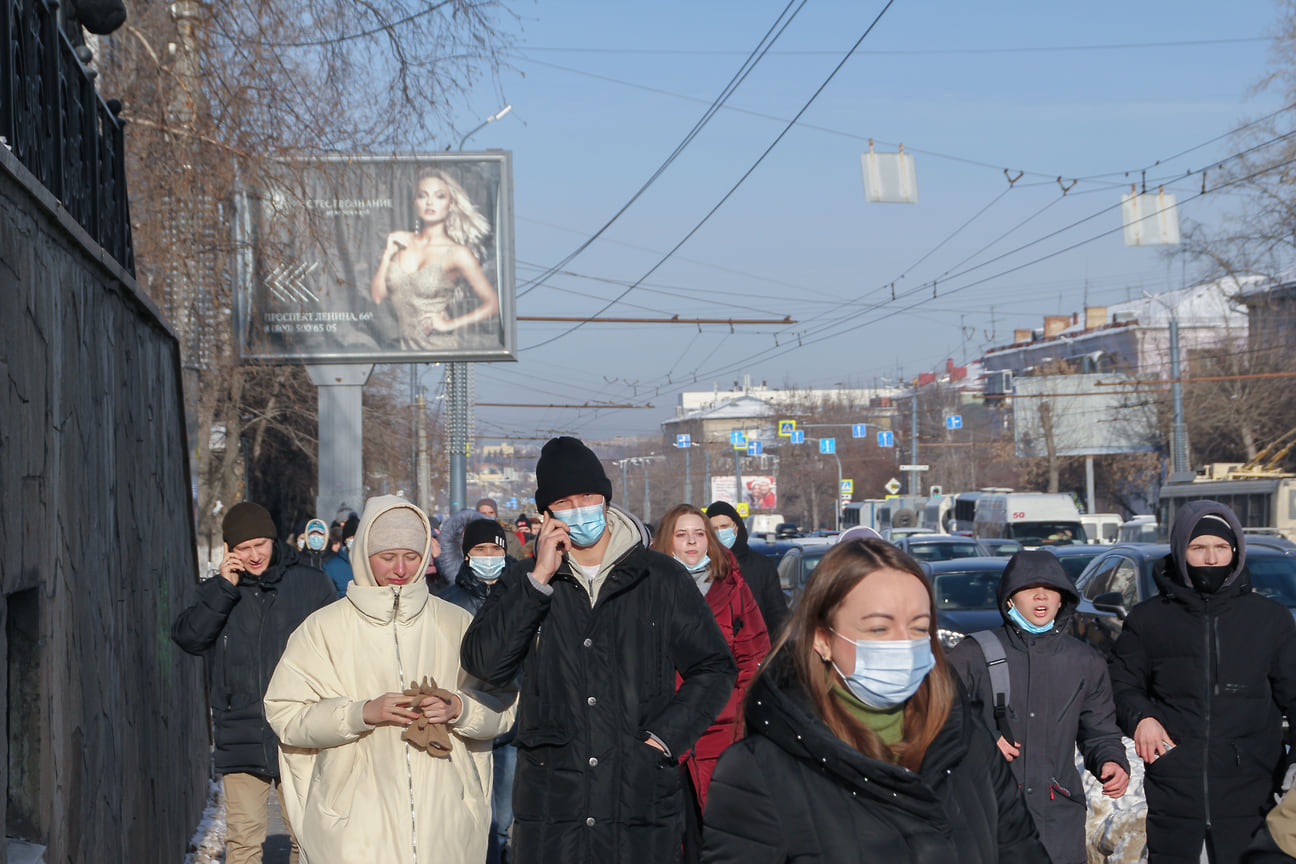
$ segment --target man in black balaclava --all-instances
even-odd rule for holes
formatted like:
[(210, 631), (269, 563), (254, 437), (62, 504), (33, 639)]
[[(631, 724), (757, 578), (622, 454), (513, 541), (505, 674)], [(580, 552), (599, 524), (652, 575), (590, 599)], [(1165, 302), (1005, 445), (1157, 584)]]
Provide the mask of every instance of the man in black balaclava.
[(1169, 552), (1153, 571), (1159, 592), (1130, 611), (1109, 663), (1119, 725), (1134, 741), (1139, 756), (1144, 760), (1149, 864), (1172, 862), (1236, 863), (1273, 801), (1270, 792), (1284, 762), (1282, 715), (1296, 710), (1296, 625), (1287, 607), (1253, 592), (1246, 566), (1245, 538), (1237, 517), (1227, 506), (1213, 501), (1193, 501), (1178, 509), (1171, 531)]

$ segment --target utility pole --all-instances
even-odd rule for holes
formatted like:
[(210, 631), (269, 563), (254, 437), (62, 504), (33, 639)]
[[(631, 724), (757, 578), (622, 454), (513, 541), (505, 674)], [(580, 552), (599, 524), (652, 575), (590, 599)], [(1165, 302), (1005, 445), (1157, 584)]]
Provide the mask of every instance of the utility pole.
[[(916, 384), (911, 399), (911, 464), (919, 465), (918, 444), (918, 390)], [(908, 491), (910, 495), (920, 495), (919, 480), (920, 472), (914, 470), (909, 472), (908, 485)]]
[(426, 401), (424, 393), (420, 391), (417, 396), (416, 405), (417, 477), (418, 506), (426, 513), (431, 512), (430, 467), (430, 461), (427, 443), (426, 425)]
[(1172, 401), (1173, 417), (1172, 440), (1172, 476), (1190, 473), (1187, 445), (1187, 435), (1183, 403), (1183, 385), (1181, 380), (1180, 363), (1179, 330), (1176, 313), (1171, 309), (1169, 328), (1170, 354), (1170, 371), (1172, 382)]

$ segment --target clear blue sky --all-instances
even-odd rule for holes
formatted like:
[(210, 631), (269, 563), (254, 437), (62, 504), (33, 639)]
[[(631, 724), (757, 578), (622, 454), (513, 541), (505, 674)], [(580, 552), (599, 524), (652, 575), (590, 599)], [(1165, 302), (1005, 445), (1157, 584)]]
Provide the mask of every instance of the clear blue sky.
[[(592, 438), (655, 433), (682, 389), (725, 388), (746, 373), (773, 386), (862, 386), (977, 356), (986, 346), (1010, 342), (1013, 327), (1040, 327), (1043, 316), (1180, 286), (1186, 273), (1156, 248), (1124, 248), (1118, 230), (1120, 185), (1139, 179), (1137, 172), (1282, 106), (1282, 93), (1252, 91), (1268, 68), (1278, 6), (1269, 2), (1234, 4), (1154, 0), (1068, 4), (896, 0), (860, 48), (744, 184), (686, 244), (605, 315), (794, 318), (799, 324), (742, 327), (590, 324), (547, 345), (571, 325), (519, 323), (519, 363), (478, 365), (477, 401), (560, 403), (595, 401), (652, 403), (651, 410), (477, 409), (477, 433), (505, 437), (570, 433)], [(518, 288), (584, 242), (625, 203), (681, 141), (784, 10), (785, 0), (647, 3), (552, 2), (515, 4), (520, 31), (512, 68), (480, 86), (459, 114), (460, 134), (509, 102), (514, 111), (472, 137), (466, 149), (504, 148), (514, 152)], [(518, 302), (520, 315), (590, 315), (647, 272), (704, 217), (785, 128), (886, 4), (810, 0), (730, 99), (648, 191), (590, 248)], [(901, 143), (916, 156), (920, 199), (916, 206), (865, 203), (859, 160), (870, 136), (884, 152)], [(1234, 152), (1226, 138), (1153, 168), (1148, 177), (1180, 176)], [(1210, 195), (1182, 205), (1182, 216), (1210, 223), (1223, 211)], [(1196, 176), (1173, 187), (1183, 201), (1201, 188)], [(1007, 194), (1004, 169), (1027, 172)], [(1056, 177), (1082, 178), (1064, 198)], [(1004, 258), (961, 276), (954, 274), (999, 255)]]

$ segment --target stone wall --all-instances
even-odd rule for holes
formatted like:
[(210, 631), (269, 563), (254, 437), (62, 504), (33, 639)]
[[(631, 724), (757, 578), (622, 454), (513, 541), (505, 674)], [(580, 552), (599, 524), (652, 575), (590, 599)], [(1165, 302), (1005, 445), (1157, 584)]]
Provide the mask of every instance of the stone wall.
[(169, 639), (169, 625), (197, 579), (178, 342), (128, 274), (109, 258), (8, 152), (0, 147), (0, 626), (0, 676), (7, 699), (7, 736), (0, 737), (0, 779), (8, 798), (0, 817), (5, 834), (48, 845), (46, 862), (177, 863), (203, 808), (209, 764), (209, 740), (202, 663), (181, 653)]

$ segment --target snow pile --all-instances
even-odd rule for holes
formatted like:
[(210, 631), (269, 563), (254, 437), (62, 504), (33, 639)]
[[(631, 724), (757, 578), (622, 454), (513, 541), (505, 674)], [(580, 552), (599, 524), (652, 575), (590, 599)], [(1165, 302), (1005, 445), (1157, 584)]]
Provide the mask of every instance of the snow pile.
[(219, 864), (223, 863), (226, 834), (225, 811), (221, 784), (210, 780), (208, 802), (194, 834), (189, 843), (189, 849), (183, 864)]
[(1145, 833), (1146, 801), (1143, 787), (1144, 765), (1136, 753), (1133, 741), (1128, 738), (1122, 738), (1130, 767), (1130, 781), (1126, 792), (1121, 798), (1113, 800), (1102, 795), (1101, 782), (1085, 771), (1077, 751), (1077, 766), (1080, 771), (1089, 809), (1086, 822), (1089, 864), (1136, 864), (1147, 860), (1146, 838)]

